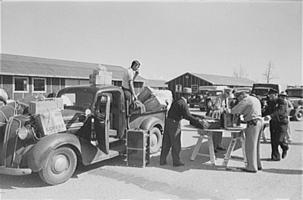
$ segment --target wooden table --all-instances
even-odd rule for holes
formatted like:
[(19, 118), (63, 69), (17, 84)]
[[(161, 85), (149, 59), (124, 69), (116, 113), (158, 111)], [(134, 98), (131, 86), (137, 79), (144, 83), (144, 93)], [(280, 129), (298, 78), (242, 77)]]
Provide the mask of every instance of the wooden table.
[[(190, 159), (195, 161), (196, 156), (199, 155), (205, 156), (209, 156), (211, 161), (211, 164), (216, 165), (214, 148), (213, 141), (213, 134), (220, 133), (224, 133), (222, 132), (227, 131), (231, 132), (231, 141), (227, 150), (227, 152), (224, 159), (223, 166), (227, 167), (228, 161), (233, 158), (231, 158), (232, 151), (233, 151), (235, 146), (238, 139), (241, 141), (241, 145), (245, 164), (247, 162), (245, 154), (245, 140), (243, 130), (247, 127), (233, 127), (235, 128), (221, 129), (197, 129), (197, 133), (199, 134), (199, 137), (192, 154)], [(198, 153), (202, 143), (204, 139), (206, 139), (208, 143), (209, 150), (209, 154), (204, 154)]]

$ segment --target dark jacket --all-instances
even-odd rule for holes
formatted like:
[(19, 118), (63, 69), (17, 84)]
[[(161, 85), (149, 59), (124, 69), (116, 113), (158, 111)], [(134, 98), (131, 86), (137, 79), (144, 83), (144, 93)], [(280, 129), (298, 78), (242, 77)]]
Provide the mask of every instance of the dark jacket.
[(272, 120), (279, 121), (283, 123), (287, 123), (288, 119), (287, 107), (287, 103), (285, 100), (279, 99), (275, 99), (277, 100), (268, 101), (268, 106), (266, 110), (263, 115), (270, 115), (272, 119)]
[(181, 98), (174, 101), (173, 102), (168, 112), (168, 113), (167, 117), (172, 119), (176, 121), (179, 121), (184, 118), (184, 119), (188, 120), (193, 124), (197, 124), (199, 121), (199, 119), (192, 116), (189, 110), (189, 108), (186, 102), (183, 98)]

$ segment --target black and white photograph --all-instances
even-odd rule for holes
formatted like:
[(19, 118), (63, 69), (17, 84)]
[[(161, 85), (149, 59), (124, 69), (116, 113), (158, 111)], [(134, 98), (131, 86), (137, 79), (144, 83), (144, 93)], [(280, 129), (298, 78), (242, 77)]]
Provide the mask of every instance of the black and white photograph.
[(303, 24), (303, 0), (87, 0), (1, 0), (0, 5), (0, 164), (0, 200), (301, 200), (303, 196)]

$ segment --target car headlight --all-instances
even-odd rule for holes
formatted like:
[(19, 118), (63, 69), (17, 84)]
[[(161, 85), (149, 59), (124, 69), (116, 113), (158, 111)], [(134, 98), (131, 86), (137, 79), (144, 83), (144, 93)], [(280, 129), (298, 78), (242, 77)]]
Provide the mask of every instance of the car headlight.
[(33, 133), (30, 127), (27, 127), (23, 126), (23, 127), (17, 130), (18, 137), (22, 140), (29, 139), (33, 138)]

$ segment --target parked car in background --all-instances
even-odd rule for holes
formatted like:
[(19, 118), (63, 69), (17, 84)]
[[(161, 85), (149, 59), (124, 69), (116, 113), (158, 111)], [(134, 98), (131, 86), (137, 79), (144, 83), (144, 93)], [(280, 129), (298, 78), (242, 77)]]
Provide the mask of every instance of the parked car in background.
[(303, 119), (303, 87), (296, 87), (294, 88), (290, 88), (286, 89), (287, 95), (288, 95), (288, 99), (290, 100), (294, 107), (294, 108), (290, 113), (291, 118), (297, 121), (302, 121)]
[(206, 96), (200, 101), (199, 105), (199, 109), (202, 111), (206, 111), (208, 106), (208, 104), (213, 104), (215, 100), (219, 95), (223, 93), (223, 90), (209, 90)]
[(262, 113), (266, 110), (267, 104), (266, 105), (267, 97), (268, 93), (270, 89), (274, 89), (275, 90), (279, 93), (282, 91), (281, 88), (282, 87), (278, 84), (260, 83), (254, 83), (251, 92), (251, 94), (255, 96), (260, 100), (262, 108)]
[(200, 102), (203, 98), (203, 94), (195, 94), (192, 96), (193, 97), (189, 99), (189, 106), (190, 108), (194, 108), (194, 107), (199, 105)]

